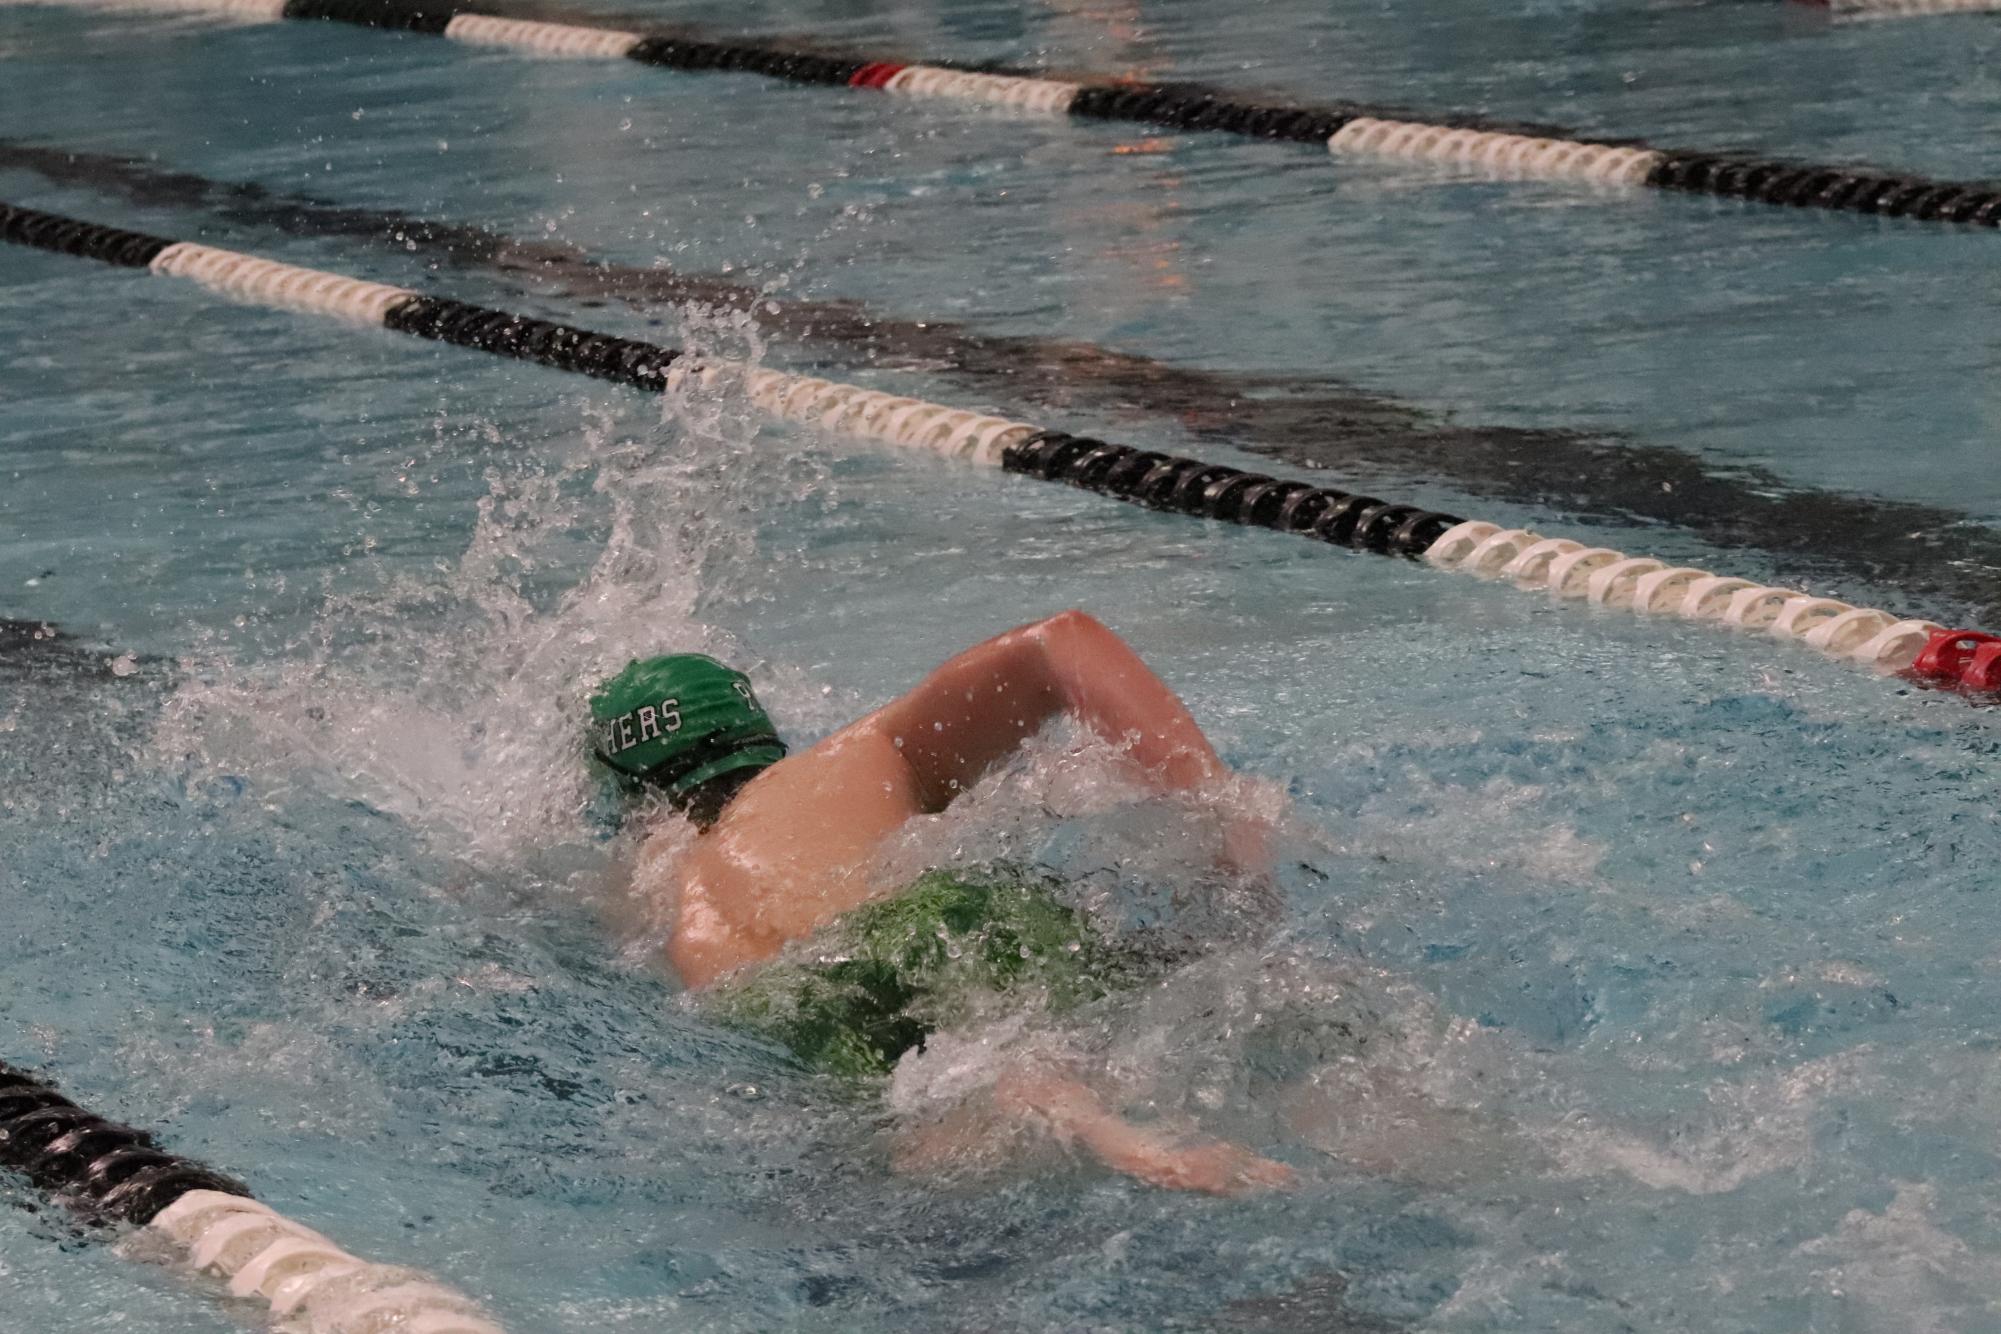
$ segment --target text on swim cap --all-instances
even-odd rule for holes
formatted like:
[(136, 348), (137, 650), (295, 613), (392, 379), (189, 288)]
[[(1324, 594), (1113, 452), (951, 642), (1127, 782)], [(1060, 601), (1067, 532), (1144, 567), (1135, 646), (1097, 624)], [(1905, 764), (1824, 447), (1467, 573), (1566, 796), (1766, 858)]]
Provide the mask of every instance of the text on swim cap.
[[(656, 705), (645, 705), (607, 721), (604, 725), (605, 753), (607, 757), (615, 756), (653, 739), (679, 732), (684, 724), (679, 697), (664, 698)], [(762, 714), (763, 710), (747, 683), (736, 681), (730, 683), (734, 691), (752, 708)]]
[(660, 700), (658, 705), (646, 705), (611, 720), (606, 726), (607, 754), (616, 755), (665, 734), (672, 734), (681, 730), (682, 722), (678, 698)]

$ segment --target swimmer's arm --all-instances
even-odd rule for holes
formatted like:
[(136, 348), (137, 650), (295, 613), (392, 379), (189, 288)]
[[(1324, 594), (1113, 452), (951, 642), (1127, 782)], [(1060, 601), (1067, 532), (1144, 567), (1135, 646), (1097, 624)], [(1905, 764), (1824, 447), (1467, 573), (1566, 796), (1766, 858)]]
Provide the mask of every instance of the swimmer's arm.
[(1157, 1186), (1226, 1195), (1286, 1186), (1293, 1180), (1290, 1169), (1238, 1145), (1211, 1139), (1188, 1143), (1132, 1123), (1107, 1108), (1096, 1093), (1080, 1081), (1044, 1068), (1018, 1067), (1004, 1074), (995, 1089), (995, 1104), (1010, 1117), (1040, 1123), (1060, 1139), (1079, 1144), (1111, 1169)]
[(1196, 789), (1229, 773), (1181, 701), (1119, 637), (1086, 613), (1073, 610), (1002, 634), (947, 661), (918, 686), (868, 720), (895, 742), (914, 775), (926, 812), (940, 811), (1059, 713), (1070, 713), (1107, 741), (1129, 746), (1128, 755), (1151, 783), (1164, 792)]

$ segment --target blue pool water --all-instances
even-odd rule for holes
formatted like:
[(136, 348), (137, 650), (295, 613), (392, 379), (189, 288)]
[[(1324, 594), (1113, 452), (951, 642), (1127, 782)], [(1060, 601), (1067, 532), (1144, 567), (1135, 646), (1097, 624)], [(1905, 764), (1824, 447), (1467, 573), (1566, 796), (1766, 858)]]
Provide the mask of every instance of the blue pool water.
[[(730, 403), (669, 405), (532, 368), (219, 301), (196, 288), (12, 249), (0, 254), (0, 617), (52, 621), (80, 640), (0, 660), (1, 1058), (49, 1069), (87, 1106), (146, 1125), (362, 1255), (418, 1265), (479, 1296), (512, 1330), (2001, 1330), (2001, 910), (1994, 904), (1996, 715), (1756, 638), (1557, 605), (1502, 587), (750, 422)], [(988, 333), (1087, 339), (1180, 368), (1340, 387), (1410, 429), (1523, 428), (1515, 482), (1374, 446), (1343, 467), (1351, 421), (1329, 414), (1316, 458), (1353, 486), (1947, 620), (1993, 605), (1996, 244), (1990, 233), (1336, 164), (1308, 150), (497, 53), (355, 30), (0, 7), (0, 137), (569, 243), (614, 262), (716, 275)], [(709, 648), (751, 663), (782, 724), (802, 742), (879, 703), (970, 640), (1070, 605), (1094, 611), (1181, 690), (1228, 760), (1290, 800), (1277, 931), (1088, 1040), (1132, 1080), (1134, 1107), (1249, 1140), (1296, 1169), (1292, 1192), (1229, 1202), (1170, 1195), (1059, 1163), (917, 1181), (894, 1173), (891, 1118), (702, 1018), (653, 964), (654, 926), (605, 918), (609, 863), (572, 721), (596, 673), (656, 648)], [(1685, 145), (1753, 147), (1969, 178), (2001, 176), (1992, 19), (1837, 26), (1777, 3), (1267, 4), (1235, 18), (1195, 3), (792, 3), (761, 9), (754, 27), (879, 49), (1488, 112)], [(1227, 462), (1268, 444), (1104, 391), (1018, 402), (1007, 387), (698, 312), (592, 302), (478, 269), (8, 170), (0, 198), (669, 341), (677, 339)], [(1056, 738), (897, 853), (908, 860), (1035, 855), (1119, 899), (1205, 886), (1201, 821), (1126, 804), (1098, 758)], [(1746, 493), (1837, 492), (1945, 514), (1933, 585), (1835, 530), (1783, 551), (1547, 497), (1536, 431), (1678, 453)], [(236, 1329), (205, 1287), (80, 1240), (53, 1214), (0, 1210), (9, 1329)], [(1271, 1088), (1244, 1028), (1313, 976), (1336, 976), (1379, 1017), (1363, 1055), (1327, 1066), (1308, 1110)], [(1376, 1171), (1410, 1088), (1427, 1095), (1437, 1149)], [(742, 25), (733, 4), (657, 5), (652, 19)]]

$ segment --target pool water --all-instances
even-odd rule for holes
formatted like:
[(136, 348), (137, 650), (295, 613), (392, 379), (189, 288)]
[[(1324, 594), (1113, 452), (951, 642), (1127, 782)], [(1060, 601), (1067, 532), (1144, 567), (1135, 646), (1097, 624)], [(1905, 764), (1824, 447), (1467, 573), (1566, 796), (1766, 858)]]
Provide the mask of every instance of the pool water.
[[(0, 617), (62, 627), (72, 638), (0, 642), (0, 977), (11, 1000), (0, 1058), (49, 1070), (86, 1106), (145, 1125), (361, 1255), (419, 1266), (474, 1294), (511, 1330), (2001, 1330), (2001, 910), (1994, 902), (1996, 714), (1748, 635), (1563, 606), (1504, 587), (754, 422), (731, 401), (662, 401), (441, 347), (222, 302), (194, 287), (12, 249), (0, 258)], [(1269, 145), (496, 52), (330, 26), (229, 24), (28, 6), (0, 8), (0, 135), (354, 206), (467, 222), (588, 252), (994, 335), (1086, 340), (1157, 361), (1209, 395), (1195, 406), (1056, 377), (1033, 390), (735, 314), (577, 297), (547, 282), (24, 170), (0, 169), (0, 198), (1242, 464), (1275, 453), (1353, 487), (1949, 621), (1995, 608), (1993, 235), (1665, 196), (1485, 182)], [(1228, 1201), (1159, 1192), (1044, 1152), (1012, 1166), (971, 1151), (940, 1177), (898, 1173), (899, 1117), (991, 1057), (942, 1043), (883, 1101), (814, 1078), (691, 1005), (657, 963), (659, 922), (607, 911), (617, 853), (574, 726), (589, 686), (634, 653), (699, 648), (747, 664), (787, 733), (811, 741), (977, 638), (1072, 605), (1093, 611), (1154, 664), (1282, 823), (1281, 918), (1146, 1000), (1032, 1038), (1076, 1047), (1118, 1074), (1134, 1112), (1245, 1140), (1294, 1168), (1292, 1190)], [(1839, 25), (1779, 3), (1263, 4), (1249, 23), (1193, 3), (787, 3), (755, 22), (883, 53), (989, 59), (1526, 118), (1678, 145), (1754, 148), (1967, 178), (2001, 175), (1991, 19)], [(1220, 893), (1205, 813), (1134, 800), (1107, 757), (1061, 731), (893, 851), (898, 864), (1025, 858), (1057, 868), (1112, 914)], [(240, 1328), (207, 1286), (79, 1237), (58, 1214), (0, 1210), (0, 1255), (14, 1328)], [(1700, 503), (1607, 501), (1624, 450), (1743, 498), (1823, 495), (1925, 517), (1924, 532), (1719, 532)], [(1274, 1072), (1266, 1020), (1322, 1002), (1369, 1037)], [(735, 5), (621, 11), (730, 28)], [(1220, 417), (1228, 384), (1256, 385), (1257, 412)]]

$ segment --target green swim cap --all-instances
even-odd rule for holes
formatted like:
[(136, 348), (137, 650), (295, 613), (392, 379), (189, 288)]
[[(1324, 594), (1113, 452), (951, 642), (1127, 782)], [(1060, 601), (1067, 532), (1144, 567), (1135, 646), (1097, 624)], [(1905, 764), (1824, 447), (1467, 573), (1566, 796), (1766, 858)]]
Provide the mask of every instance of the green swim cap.
[(601, 685), (590, 701), (595, 756), (627, 782), (661, 787), (676, 802), (716, 776), (745, 768), (770, 766), (787, 752), (745, 675), (701, 654), (676, 654), (635, 661)]

